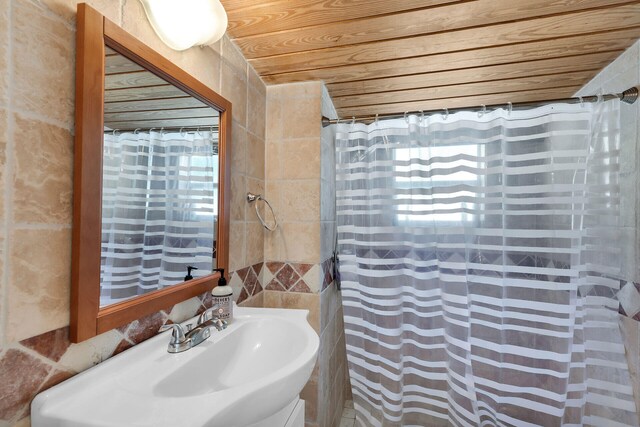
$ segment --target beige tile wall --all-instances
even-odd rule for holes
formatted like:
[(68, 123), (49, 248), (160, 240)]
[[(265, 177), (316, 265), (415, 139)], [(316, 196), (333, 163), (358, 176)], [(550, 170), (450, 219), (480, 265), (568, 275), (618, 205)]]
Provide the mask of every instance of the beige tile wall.
[[(335, 219), (334, 138), (333, 128), (322, 129), (320, 123), (321, 114), (335, 119), (336, 111), (324, 85), (319, 82), (307, 82), (267, 87), (266, 164), (266, 196), (275, 209), (281, 227), (276, 231), (265, 236), (265, 283), (269, 283), (270, 265), (285, 263), (305, 263), (314, 266), (304, 277), (310, 289), (311, 294), (277, 291), (267, 285), (264, 300), (265, 307), (305, 308), (310, 310), (310, 321), (320, 336), (320, 347), (316, 368), (300, 396), (306, 401), (306, 427), (330, 427), (338, 425), (347, 389), (346, 358), (340, 296), (334, 286), (325, 277), (327, 262), (333, 252)], [(312, 272), (318, 279), (308, 278)]]
[[(320, 128), (319, 123), (322, 86), (320, 82), (303, 83), (271, 86), (267, 87), (265, 196), (275, 211), (279, 226), (274, 232), (268, 232), (265, 236), (264, 254), (267, 265), (275, 265), (275, 262), (289, 264), (302, 263), (310, 266), (320, 264), (320, 169), (321, 165), (320, 150)], [(318, 292), (321, 286), (320, 268), (316, 268), (313, 277), (305, 276), (310, 293), (305, 293), (265, 290), (264, 306), (278, 308), (301, 308), (310, 310), (309, 320), (320, 335), (319, 308), (320, 304)], [(305, 417), (307, 426), (315, 426), (317, 421), (319, 364), (317, 363), (310, 380), (301, 394), (306, 403)], [(264, 268), (264, 282), (272, 282), (269, 268)], [(268, 285), (267, 289), (276, 289)]]
[[(321, 170), (320, 127), (322, 83), (317, 82), (267, 86), (266, 167), (266, 186), (265, 195), (275, 210), (280, 225), (276, 231), (265, 235), (265, 261), (276, 261), (310, 263), (320, 263), (320, 176)], [(313, 291), (318, 292), (317, 286)]]
[[(328, 126), (321, 129), (321, 168), (320, 172), (321, 188), (321, 209), (320, 213), (321, 229), (321, 259), (324, 260), (331, 257), (335, 246), (335, 193), (336, 189), (335, 182), (335, 152), (334, 148), (335, 132), (335, 126)], [(322, 86), (322, 95), (321, 108), (322, 116), (332, 119), (338, 118), (334, 105), (325, 86)]]
[[(318, 425), (322, 427), (327, 426), (338, 426), (341, 421), (342, 409), (346, 400), (351, 398), (351, 390), (348, 371), (341, 296), (334, 284), (322, 290), (320, 300), (321, 346), (319, 354), (320, 371), (319, 376), (319, 393), (323, 407), (319, 414)], [(321, 135), (321, 257), (324, 261), (332, 256), (335, 244), (335, 190), (335, 153), (334, 149), (335, 133), (335, 126), (330, 126), (322, 129)], [(322, 102), (322, 116), (333, 119), (338, 117), (332, 101), (325, 87), (323, 85)]]
[(318, 387), (320, 399), (318, 413), (318, 426), (323, 427), (339, 426), (341, 420), (342, 410), (347, 399), (351, 399), (351, 392), (348, 372), (342, 304), (340, 295), (335, 286), (330, 286), (321, 292), (320, 303), (320, 320), (321, 325), (320, 346), (318, 361), (320, 370), (318, 378)]
[[(75, 58), (75, 0), (4, 0), (0, 9), (0, 371), (11, 368), (7, 357), (25, 351), (17, 342), (68, 325), (70, 277), (74, 86)], [(248, 211), (244, 197), (247, 191), (264, 192), (264, 180), (266, 87), (238, 50), (226, 37), (211, 47), (190, 49), (183, 52), (172, 51), (159, 40), (149, 25), (138, 0), (88, 0), (90, 4), (113, 21), (233, 102), (232, 179), (234, 187), (232, 204), (235, 208), (231, 225), (231, 270), (237, 270), (264, 261), (263, 232), (254, 214)], [(122, 334), (112, 340), (108, 333), (68, 350), (65, 356), (72, 359), (73, 370), (80, 370), (99, 362), (113, 353)], [(20, 425), (29, 425), (23, 410), (8, 410), (0, 404), (0, 426), (12, 426), (21, 419)], [(191, 309), (177, 310), (177, 317), (193, 314)], [(201, 304), (193, 300), (185, 305), (195, 309)], [(257, 301), (248, 300), (247, 304), (261, 304)]]

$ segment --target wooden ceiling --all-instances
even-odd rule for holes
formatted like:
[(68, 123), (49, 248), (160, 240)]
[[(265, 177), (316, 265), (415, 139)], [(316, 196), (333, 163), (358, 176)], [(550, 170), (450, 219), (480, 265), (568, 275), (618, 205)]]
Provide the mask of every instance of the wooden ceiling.
[(105, 61), (105, 98), (104, 125), (107, 130), (132, 131), (136, 129), (147, 130), (153, 128), (160, 130), (196, 129), (200, 127), (207, 131), (210, 127), (217, 128), (219, 121), (219, 112), (145, 69), (139, 65), (111, 49), (106, 48)]
[(266, 0), (221, 0), (229, 17), (228, 34), (267, 84), (320, 80), (325, 82), (341, 117), (473, 106), (513, 102), (524, 102), (569, 97), (640, 37), (640, 1), (618, 0)]

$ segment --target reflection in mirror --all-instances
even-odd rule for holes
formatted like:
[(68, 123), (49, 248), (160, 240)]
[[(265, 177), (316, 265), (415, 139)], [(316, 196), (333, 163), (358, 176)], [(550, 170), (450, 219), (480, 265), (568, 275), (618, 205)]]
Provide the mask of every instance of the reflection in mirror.
[(100, 295), (100, 307), (185, 282), (189, 266), (195, 267), (190, 276), (197, 277), (209, 275), (216, 266), (216, 237), (218, 210), (218, 145), (219, 115), (217, 111), (111, 49), (106, 48), (102, 201), (102, 225)]

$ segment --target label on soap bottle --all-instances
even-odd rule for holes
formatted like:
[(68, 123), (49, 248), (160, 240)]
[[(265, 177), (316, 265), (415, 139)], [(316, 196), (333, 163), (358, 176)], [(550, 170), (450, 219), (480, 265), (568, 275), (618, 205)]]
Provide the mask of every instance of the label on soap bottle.
[(231, 295), (227, 296), (217, 296), (213, 297), (213, 305), (218, 304), (219, 308), (216, 310), (219, 319), (224, 320), (231, 320), (233, 315), (232, 310), (233, 312), (233, 300)]

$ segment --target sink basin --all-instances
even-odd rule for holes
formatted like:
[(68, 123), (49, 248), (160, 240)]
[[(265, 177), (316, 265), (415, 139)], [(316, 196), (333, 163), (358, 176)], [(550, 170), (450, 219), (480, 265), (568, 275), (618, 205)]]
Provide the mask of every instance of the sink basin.
[(318, 336), (306, 320), (308, 312), (303, 310), (269, 309), (236, 307), (234, 320), (226, 330), (220, 332), (213, 330), (211, 338), (199, 345), (182, 353), (170, 354), (166, 350), (171, 332), (163, 333), (116, 356), (40, 394), (34, 399), (31, 409), (33, 427), (151, 426), (155, 427), (166, 426), (194, 427), (207, 426), (244, 427), (262, 420), (284, 408), (296, 398), (309, 378), (314, 366), (319, 344)]

